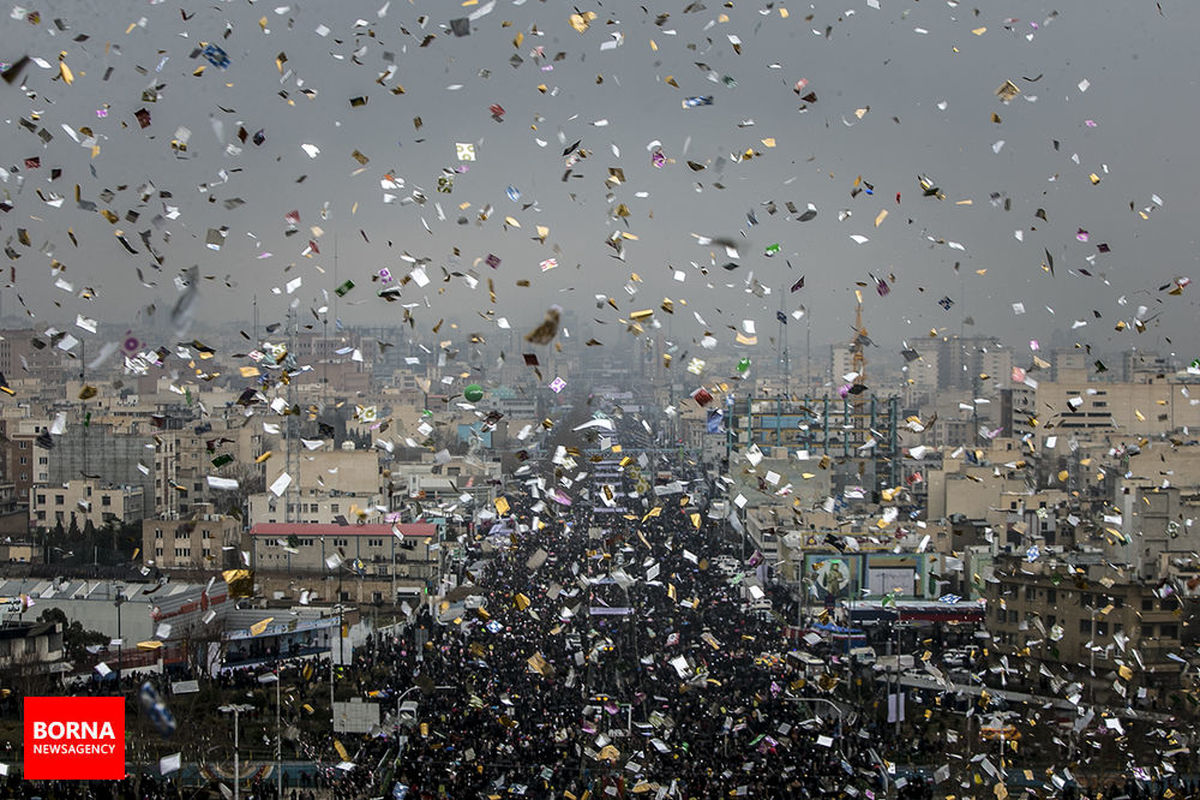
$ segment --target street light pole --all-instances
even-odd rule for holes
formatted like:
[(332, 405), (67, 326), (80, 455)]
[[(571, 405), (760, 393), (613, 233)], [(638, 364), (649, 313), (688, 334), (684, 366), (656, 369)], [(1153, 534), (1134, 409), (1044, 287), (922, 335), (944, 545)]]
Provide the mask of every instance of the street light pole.
[(277, 794), (282, 797), (281, 729), (281, 677), (280, 673), (281, 667), (277, 665), (274, 672), (267, 673), (259, 677), (259, 683), (273, 682), (275, 685), (276, 705), (275, 713), (276, 733), (275, 751)]
[(831, 707), (837, 715), (838, 719), (838, 743), (839, 753), (843, 760), (845, 759), (844, 724), (843, 726), (844, 710), (831, 700), (825, 698), (813, 697), (799, 697), (787, 695), (786, 698), (792, 702), (801, 703), (822, 703)]
[(276, 753), (277, 793), (277, 798), (282, 799), (282, 781), (281, 740), (281, 708), (280, 677), (277, 672), (276, 679)]
[(115, 591), (114, 604), (117, 614), (117, 626), (118, 654), (116, 676), (118, 692), (121, 692), (122, 665), (123, 659), (123, 646), (121, 616), (121, 607), (126, 600), (123, 591), (123, 587), (118, 584), (114, 586)]
[(224, 713), (232, 713), (234, 717), (234, 781), (233, 800), (240, 800), (240, 772), (239, 735), (240, 731), (239, 716), (240, 712), (253, 710), (254, 706), (246, 704), (221, 705), (218, 710)]

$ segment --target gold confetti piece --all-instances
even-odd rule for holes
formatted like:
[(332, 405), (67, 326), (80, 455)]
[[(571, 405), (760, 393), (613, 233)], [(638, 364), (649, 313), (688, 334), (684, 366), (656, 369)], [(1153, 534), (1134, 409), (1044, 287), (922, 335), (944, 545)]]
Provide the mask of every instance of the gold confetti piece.
[(987, 27), (982, 27), (971, 30), (972, 33), (977, 36), (982, 36), (987, 31)]
[(1095, 173), (1091, 173), (1089, 176), (1089, 179), (1093, 185), (1097, 184), (1101, 181), (1101, 177)]
[(587, 11), (589, 12), (576, 13), (569, 15), (569, 22), (572, 28), (580, 34), (585, 33), (589, 28), (591, 23), (597, 16), (595, 12)]
[(887, 217), (889, 212), (885, 209), (881, 209), (874, 221), (874, 225), (877, 229)]
[(996, 89), (995, 94), (1001, 101), (1006, 103), (1010, 101), (1019, 94), (1021, 93), (1021, 89), (1010, 80), (1006, 80), (1001, 86)]
[(768, 137), (760, 140), (763, 145), (768, 148), (772, 148), (776, 147), (776, 139), (772, 137)]
[(74, 80), (74, 76), (71, 70), (65, 61), (61, 60), (61, 55), (60, 58), (59, 64), (60, 70), (60, 74), (64, 81), (68, 85), (72, 85)]

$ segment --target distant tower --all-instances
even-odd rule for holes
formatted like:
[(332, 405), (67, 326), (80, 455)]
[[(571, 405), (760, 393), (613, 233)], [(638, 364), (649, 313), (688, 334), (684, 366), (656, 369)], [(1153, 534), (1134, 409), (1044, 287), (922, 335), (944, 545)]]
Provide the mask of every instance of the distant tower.
[(853, 382), (855, 386), (865, 387), (853, 395), (853, 402), (856, 407), (861, 405), (865, 402), (866, 369), (867, 361), (864, 349), (869, 342), (868, 332), (863, 323), (862, 313), (863, 307), (861, 291), (856, 290), (856, 300), (855, 335), (851, 346), (853, 371), (856, 375)]

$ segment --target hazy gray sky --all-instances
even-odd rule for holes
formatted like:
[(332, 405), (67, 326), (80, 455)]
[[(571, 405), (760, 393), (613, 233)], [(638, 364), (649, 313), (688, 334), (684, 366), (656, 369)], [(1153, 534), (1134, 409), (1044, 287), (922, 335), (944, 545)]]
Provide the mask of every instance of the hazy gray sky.
[[(837, 3), (611, 3), (577, 6), (597, 15), (582, 35), (572, 28), (567, 3), (526, 2), (119, 2), (34, 3), (0, 23), (0, 61), (32, 57), (12, 84), (0, 84), (4, 122), (1, 231), (19, 292), (40, 324), (71, 324), (77, 313), (101, 320), (130, 320), (151, 302), (163, 310), (176, 301), (175, 275), (194, 263), (207, 275), (197, 309), (209, 319), (246, 319), (255, 292), (265, 318), (278, 317), (293, 297), (306, 309), (347, 278), (356, 284), (338, 306), (347, 324), (400, 319), (400, 306), (379, 300), (370, 277), (383, 267), (405, 275), (404, 252), (428, 260), (429, 286), (403, 289), (426, 330), (442, 316), (492, 310), (524, 331), (554, 302), (613, 323), (606, 344), (622, 341), (617, 317), (675, 300), (674, 334), (684, 340), (704, 334), (692, 310), (729, 346), (744, 320), (754, 320), (764, 349), (783, 293), (785, 309), (809, 308), (816, 342), (847, 336), (856, 281), (863, 281), (871, 336), (893, 352), (905, 336), (917, 346), (933, 327), (958, 330), (962, 316), (1017, 345), (1062, 331), (1103, 351), (1132, 346), (1200, 356), (1194, 285), (1174, 297), (1159, 288), (1195, 272), (1197, 3), (1154, 0), (979, 3), (843, 0)], [(1113, 330), (1119, 319), (1132, 322), (1141, 304), (1157, 317), (1143, 334)], [(193, 56), (206, 42), (229, 55), (225, 69)], [(478, 274), (481, 284), (441, 283), (441, 267)], [(577, 141), (587, 154), (565, 179), (564, 149)], [(229, 227), (220, 252), (205, 247), (208, 230)], [(735, 258), (692, 234), (736, 241)], [(994, 92), (1007, 79), (1022, 93), (1005, 105)], [(931, 178), (945, 198), (922, 197), (918, 174)], [(451, 194), (438, 192), (438, 176), (458, 166)], [(453, 35), (450, 20), (473, 15), (468, 36)], [(75, 203), (76, 185), (82, 200), (119, 217), (116, 223)], [(180, 127), (191, 131), (185, 154), (170, 147)], [(474, 144), (477, 161), (459, 161), (455, 143)], [(787, 204), (818, 210), (815, 219), (800, 223)], [(614, 297), (622, 313), (594, 306), (597, 293)], [(304, 283), (292, 296), (271, 294), (299, 276)], [(54, 259), (75, 291), (55, 288)], [(4, 313), (18, 310), (12, 288), (4, 288)], [(765, 298), (748, 291), (751, 277), (773, 291)], [(144, 230), (163, 263), (160, 271), (140, 235)], [(606, 241), (623, 232), (623, 261)], [(657, 140), (667, 161), (655, 167), (650, 145)], [(694, 96), (712, 96), (712, 105), (682, 108)], [(291, 237), (285, 215), (296, 210), (301, 222)], [(870, 274), (894, 284), (879, 297)], [(119, 228), (137, 253), (129, 253), (114, 234)], [(420, 188), (426, 203), (402, 203)], [(387, 174), (403, 186), (382, 189)], [(805, 289), (786, 291), (803, 274)], [(302, 255), (312, 239), (321, 253)]]

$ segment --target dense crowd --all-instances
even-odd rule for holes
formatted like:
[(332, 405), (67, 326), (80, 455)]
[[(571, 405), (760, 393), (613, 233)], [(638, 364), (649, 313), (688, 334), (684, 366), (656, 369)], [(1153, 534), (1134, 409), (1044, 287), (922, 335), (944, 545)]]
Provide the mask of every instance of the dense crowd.
[[(750, 602), (760, 559), (720, 522), (702, 518), (678, 504), (646, 504), (637, 515), (602, 514), (580, 504), (538, 502), (545, 490), (510, 498), (510, 513), (489, 519), (463, 554), (456, 587), (439, 607), (422, 606), (408, 625), (375, 634), (343, 668), (324, 661), (273, 664), (299, 704), (323, 692), (333, 668), (341, 691), (381, 704), (385, 721), (369, 734), (298, 738), (296, 756), (315, 765), (313, 774), (284, 775), (283, 796), (295, 800), (382, 798), (401, 800), (501, 797), (564, 798), (645, 796), (686, 800), (726, 798), (861, 798), (888, 794), (906, 800), (946, 794), (928, 775), (889, 771), (884, 758), (907, 751), (929, 764), (943, 745), (914, 726), (906, 742), (881, 723), (879, 691), (872, 681), (846, 692), (847, 673), (829, 651), (787, 637), (782, 617)], [(27, 798), (160, 798), (218, 796), (216, 788), (180, 788), (179, 781), (143, 776), (110, 783), (0, 782), (0, 796)], [(1084, 795), (1097, 798), (1189, 796), (1186, 784), (1131, 782), (1101, 785)], [(224, 670), (214, 680), (221, 689), (236, 693), (255, 689), (262, 667)], [(259, 779), (241, 789), (249, 800), (278, 800), (274, 779)], [(170, 698), (170, 680), (150, 675), (164, 697)], [(147, 676), (124, 675), (129, 690)], [(416, 710), (400, 713), (402, 701), (416, 701)], [(803, 650), (816, 651), (823, 659), (797, 658)]]
[[(420, 709), (412, 724), (365, 742), (338, 786), (339, 796), (478, 797), (497, 794), (536, 797), (627, 796), (634, 792), (674, 798), (761, 797), (855, 797), (883, 789), (885, 780), (869, 726), (840, 730), (847, 706), (830, 703), (831, 676), (815, 675), (789, 656), (778, 618), (749, 610), (744, 585), (755, 569), (704, 521), (698, 528), (688, 515), (665, 507), (658, 515), (641, 520), (564, 508), (558, 518), (536, 520), (528, 508), (492, 524), (462, 594), (482, 598), (481, 608), (455, 607), (436, 621), (426, 612), (418, 622), (434, 632), (423, 648), (408, 636), (382, 639), (356, 656), (352, 674), (364, 696), (396, 698), (414, 686)], [(737, 559), (737, 571), (716, 569), (719, 557)]]

